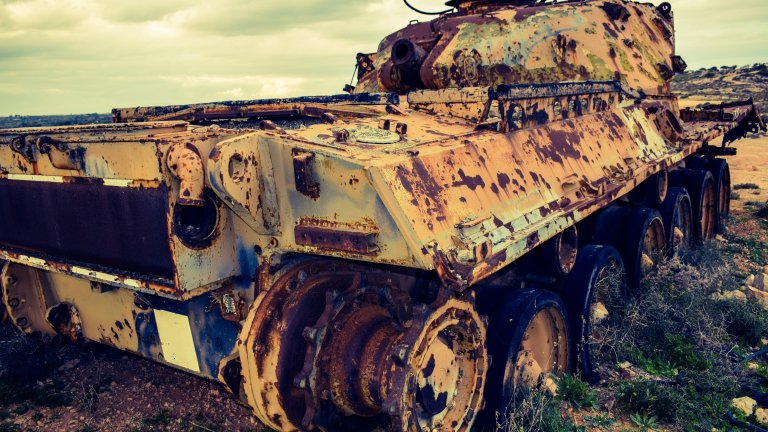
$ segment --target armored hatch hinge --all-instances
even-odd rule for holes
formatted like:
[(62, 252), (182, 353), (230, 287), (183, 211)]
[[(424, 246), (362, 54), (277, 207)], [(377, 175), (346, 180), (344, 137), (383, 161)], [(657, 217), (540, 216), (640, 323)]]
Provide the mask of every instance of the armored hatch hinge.
[(316, 157), (314, 153), (305, 151), (298, 149), (293, 149), (292, 154), (293, 158), (294, 176), (296, 188), (297, 191), (313, 199), (318, 198), (320, 194), (319, 183), (314, 181), (314, 174), (312, 168), (312, 160)]
[(569, 180), (562, 183), (562, 188), (566, 194), (572, 193), (578, 191), (583, 195), (596, 197), (601, 196), (605, 193), (605, 183), (601, 183), (597, 186), (595, 186), (585, 177)]
[(34, 141), (33, 142), (34, 137), (30, 137), (26, 135), (20, 135), (12, 139), (10, 148), (15, 152), (19, 154), (31, 163), (35, 163), (37, 160), (37, 154), (36, 147)]
[(581, 190), (584, 194), (592, 196), (597, 197), (601, 196), (605, 194), (605, 183), (601, 183), (597, 186), (594, 186), (586, 177), (580, 180)]
[(474, 266), (486, 260), (505, 249), (508, 241), (512, 234), (512, 229), (496, 216), (490, 215), (483, 218), (468, 219), (457, 224), (458, 236), (452, 236), (453, 245), (452, 256), (455, 263)]
[(47, 155), (53, 167), (59, 169), (74, 170), (81, 169), (84, 164), (83, 158), (86, 149), (75, 143), (69, 143), (57, 140), (49, 136), (20, 135), (12, 139), (11, 144), (11, 150), (23, 156), (29, 163), (36, 163), (41, 155)]
[(37, 145), (40, 155), (47, 155), (52, 165), (58, 169), (74, 170), (83, 169), (85, 165), (84, 157), (86, 148), (76, 143), (70, 143), (61, 141), (48, 136), (42, 136), (37, 139)]
[(618, 183), (622, 183), (626, 181), (632, 177), (633, 172), (632, 168), (628, 167), (624, 169), (617, 165), (611, 165), (603, 168), (603, 172), (604, 171), (609, 181), (614, 184)]
[(471, 267), (463, 269), (463, 272), (452, 263), (448, 256), (440, 249), (436, 241), (431, 241), (424, 246), (432, 253), (435, 269), (441, 282), (442, 288), (458, 292), (463, 292), (468, 286), (466, 274), (467, 271), (471, 272)]

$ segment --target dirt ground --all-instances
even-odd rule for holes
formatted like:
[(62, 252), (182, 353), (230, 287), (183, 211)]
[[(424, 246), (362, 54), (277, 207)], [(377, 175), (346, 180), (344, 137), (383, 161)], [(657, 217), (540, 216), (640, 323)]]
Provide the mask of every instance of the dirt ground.
[(768, 136), (762, 135), (748, 138), (738, 141), (732, 145), (738, 148), (738, 156), (728, 158), (735, 195), (731, 204), (734, 209), (742, 209), (746, 203), (753, 201), (764, 202), (768, 201)]
[(55, 341), (42, 341), (19, 337), (9, 327), (0, 329), (0, 401), (5, 402), (0, 408), (0, 431), (71, 431), (75, 432), (114, 431), (146, 432), (151, 431), (258, 431), (264, 430), (255, 420), (250, 409), (237, 403), (217, 384), (159, 364), (94, 343), (76, 345)]

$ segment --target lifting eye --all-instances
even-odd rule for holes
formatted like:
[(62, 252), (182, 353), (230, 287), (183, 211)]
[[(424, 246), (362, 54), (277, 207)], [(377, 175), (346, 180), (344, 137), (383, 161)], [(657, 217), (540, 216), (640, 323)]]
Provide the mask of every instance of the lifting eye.
[(203, 249), (209, 247), (217, 235), (217, 228), (219, 220), (219, 206), (209, 192), (204, 195), (204, 205), (198, 206), (176, 205), (173, 212), (173, 223), (174, 233), (184, 245), (192, 249)]

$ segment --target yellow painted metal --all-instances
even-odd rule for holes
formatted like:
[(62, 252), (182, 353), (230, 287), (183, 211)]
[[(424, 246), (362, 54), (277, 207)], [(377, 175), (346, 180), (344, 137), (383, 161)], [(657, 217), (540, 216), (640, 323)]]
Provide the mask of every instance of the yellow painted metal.
[(380, 44), (373, 70), (363, 77), (355, 92), (401, 91), (403, 87), (391, 78), (393, 48), (398, 41), (409, 39), (430, 51), (417, 73), (424, 87), (431, 89), (480, 86), (493, 86), (512, 83), (521, 84), (555, 83), (566, 81), (594, 81), (619, 79), (622, 83), (648, 94), (669, 94), (669, 83), (658, 65), (665, 65), (671, 74), (674, 51), (674, 29), (672, 20), (664, 18), (651, 3), (592, 0), (584, 2), (548, 5), (544, 8), (534, 6), (513, 8), (494, 5), (464, 14), (448, 15), (429, 22), (413, 23), (385, 38)]

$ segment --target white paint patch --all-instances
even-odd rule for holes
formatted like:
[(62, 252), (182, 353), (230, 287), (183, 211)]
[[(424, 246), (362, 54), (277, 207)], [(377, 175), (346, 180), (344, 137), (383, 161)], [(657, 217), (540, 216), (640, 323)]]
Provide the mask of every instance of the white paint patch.
[(43, 175), (19, 174), (9, 173), (7, 176), (8, 180), (26, 181), (42, 182), (59, 183), (63, 183), (65, 179), (61, 176)]
[(121, 187), (129, 187), (133, 181), (134, 180), (126, 179), (112, 179), (104, 178), (103, 181), (104, 186)]
[[(5, 176), (5, 177), (10, 180), (53, 183), (65, 183), (65, 177), (62, 176), (46, 175), (22, 174), (10, 173)], [(122, 187), (124, 188), (132, 186), (134, 180), (130, 179), (123, 179), (103, 178), (102, 181), (104, 186), (111, 187)]]
[(187, 316), (161, 310), (154, 310), (154, 314), (157, 326), (163, 354), (164, 358), (167, 362), (195, 372), (200, 372), (200, 370), (189, 321)]

